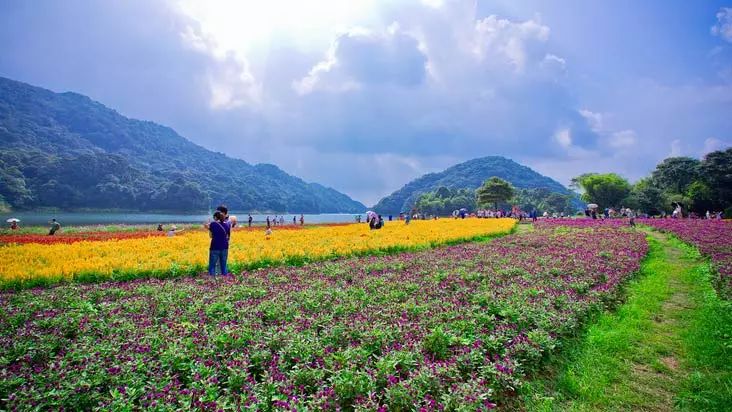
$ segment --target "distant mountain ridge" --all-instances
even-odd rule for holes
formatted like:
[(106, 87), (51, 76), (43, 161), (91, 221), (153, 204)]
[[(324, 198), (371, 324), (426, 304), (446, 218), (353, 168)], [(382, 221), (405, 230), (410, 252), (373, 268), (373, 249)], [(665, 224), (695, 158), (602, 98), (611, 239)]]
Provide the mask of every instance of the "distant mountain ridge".
[(426, 174), (410, 182), (390, 195), (382, 199), (374, 206), (374, 210), (380, 213), (398, 213), (409, 210), (421, 194), (437, 190), (441, 186), (453, 189), (475, 189), (482, 185), (484, 181), (492, 176), (496, 176), (508, 181), (518, 188), (544, 188), (563, 194), (571, 194), (569, 190), (558, 182), (512, 160), (499, 156), (488, 156), (467, 161), (450, 167), (441, 172)]
[(0, 77), (0, 203), (23, 209), (42, 207), (144, 210), (200, 211), (224, 202), (231, 209), (246, 211), (308, 213), (355, 213), (365, 211), (365, 206), (344, 194), (316, 183), (308, 183), (269, 164), (253, 164), (210, 151), (183, 138), (172, 129), (152, 122), (130, 119), (86, 96), (71, 92), (59, 93)]

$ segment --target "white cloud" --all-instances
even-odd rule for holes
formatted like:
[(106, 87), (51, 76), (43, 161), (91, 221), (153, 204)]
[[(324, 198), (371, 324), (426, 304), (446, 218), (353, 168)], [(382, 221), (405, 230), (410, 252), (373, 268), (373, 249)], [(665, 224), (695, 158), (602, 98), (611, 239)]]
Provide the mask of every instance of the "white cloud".
[(716, 15), (718, 23), (711, 27), (711, 32), (713, 35), (718, 36), (727, 41), (732, 43), (732, 8), (722, 7)]
[(586, 109), (582, 109), (578, 111), (586, 120), (593, 131), (600, 133), (605, 131), (603, 119), (603, 115), (600, 113), (596, 113)]
[(611, 135), (608, 142), (610, 146), (617, 149), (628, 148), (636, 144), (637, 140), (636, 132), (632, 130), (622, 130), (624, 131), (615, 132)]
[[(542, 48), (535, 47), (538, 44), (543, 44), (549, 39), (550, 28), (532, 19), (521, 22), (515, 22), (492, 15), (475, 22), (475, 28), (473, 52), (480, 61), (507, 61), (518, 72), (522, 72), (531, 60), (541, 63), (548, 55), (536, 52)], [(550, 59), (563, 64), (564, 60), (552, 54)]]
[(218, 60), (218, 64), (211, 66), (207, 76), (210, 94), (209, 104), (212, 109), (231, 109), (243, 106), (256, 105), (262, 103), (262, 88), (261, 84), (257, 82), (249, 70), (248, 63), (237, 59), (233, 55), (226, 59)]
[(431, 7), (436, 9), (441, 8), (444, 4), (444, 0), (421, 0), (422, 4), (427, 5), (425, 6)]
[(727, 148), (732, 147), (732, 142), (728, 141), (724, 141), (720, 139), (716, 138), (707, 138), (704, 142), (703, 149), (702, 147), (701, 155), (706, 155), (706, 154), (714, 151), (723, 150)]
[(327, 53), (325, 59), (314, 65), (306, 76), (292, 83), (293, 88), (299, 95), (305, 95), (317, 89), (334, 92), (342, 92), (358, 89), (365, 84), (390, 84), (409, 87), (419, 85), (425, 77), (427, 60), (417, 39), (406, 33), (400, 31), (399, 24), (395, 22), (379, 32), (361, 28), (354, 28), (336, 38)]
[(559, 78), (565, 74), (566, 74), (566, 61), (565, 59), (550, 53), (545, 55), (544, 59), (541, 61), (540, 66), (547, 74), (553, 78)]
[(682, 156), (682, 143), (680, 139), (675, 139), (670, 143), (670, 148), (669, 157), (675, 157)]
[(565, 128), (566, 129), (561, 129), (556, 132), (553, 137), (556, 142), (561, 146), (565, 148), (569, 148), (572, 144), (571, 134), (570, 130)]

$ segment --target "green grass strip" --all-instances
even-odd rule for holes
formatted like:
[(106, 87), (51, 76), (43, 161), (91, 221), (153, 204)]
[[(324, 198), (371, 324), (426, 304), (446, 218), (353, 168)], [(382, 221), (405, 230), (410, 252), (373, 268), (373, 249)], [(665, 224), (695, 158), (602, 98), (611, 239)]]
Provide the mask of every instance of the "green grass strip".
[(551, 361), (548, 374), (529, 383), (520, 391), (524, 406), (528, 411), (656, 410), (729, 411), (732, 404), (732, 305), (718, 297), (711, 285), (711, 268), (709, 262), (701, 258), (697, 250), (675, 239), (651, 232), (649, 254), (642, 266), (640, 276), (626, 287), (627, 301), (613, 313), (602, 314), (584, 334), (568, 344), (566, 348)]

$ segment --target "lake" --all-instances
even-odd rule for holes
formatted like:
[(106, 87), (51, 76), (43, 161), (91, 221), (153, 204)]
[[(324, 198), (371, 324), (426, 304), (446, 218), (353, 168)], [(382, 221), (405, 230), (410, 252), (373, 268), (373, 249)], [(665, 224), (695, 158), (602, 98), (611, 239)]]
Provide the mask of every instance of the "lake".
[[(164, 214), (142, 213), (100, 213), (66, 212), (53, 213), (45, 212), (20, 212), (16, 213), (2, 213), (2, 222), (5, 226), (5, 221), (10, 218), (17, 218), (21, 220), (20, 226), (28, 226), (47, 225), (52, 218), (56, 219), (63, 225), (127, 224), (187, 223), (199, 223), (207, 221), (211, 216), (207, 214)], [(355, 222), (355, 217), (359, 214), (304, 214), (305, 224), (320, 223), (346, 223)], [(274, 214), (252, 214), (255, 223), (264, 223), (268, 215), (273, 218)], [(248, 214), (233, 211), (229, 214), (237, 216), (240, 224), (246, 224)], [(300, 215), (284, 214), (286, 224), (291, 224), (293, 216), (297, 216), (298, 224)], [(361, 214), (362, 221), (365, 221), (365, 214)]]

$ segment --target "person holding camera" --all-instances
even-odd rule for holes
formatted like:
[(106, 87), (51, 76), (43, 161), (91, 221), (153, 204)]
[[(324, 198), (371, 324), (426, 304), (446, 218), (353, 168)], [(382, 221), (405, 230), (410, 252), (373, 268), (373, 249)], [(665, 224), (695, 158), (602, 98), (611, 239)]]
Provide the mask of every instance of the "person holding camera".
[(225, 215), (220, 211), (216, 211), (213, 216), (214, 220), (208, 226), (211, 239), (209, 251), (209, 265), (208, 274), (215, 277), (217, 262), (220, 267), (220, 275), (228, 275), (227, 266), (228, 253), (231, 228), (230, 224), (225, 219)]

